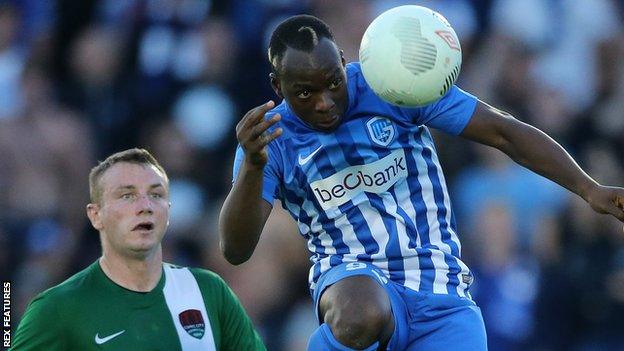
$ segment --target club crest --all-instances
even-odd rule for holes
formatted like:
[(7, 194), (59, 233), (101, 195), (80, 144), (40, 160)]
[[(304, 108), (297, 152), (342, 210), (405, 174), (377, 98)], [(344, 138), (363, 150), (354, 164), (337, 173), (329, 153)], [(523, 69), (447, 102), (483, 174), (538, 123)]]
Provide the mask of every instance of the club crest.
[(190, 309), (184, 311), (179, 314), (179, 319), (182, 326), (187, 333), (193, 337), (198, 339), (202, 338), (205, 332), (205, 324), (200, 310)]
[(370, 139), (375, 143), (381, 146), (388, 146), (393, 140), (396, 134), (395, 127), (391, 121), (387, 118), (379, 116), (376, 116), (367, 121), (366, 125)]

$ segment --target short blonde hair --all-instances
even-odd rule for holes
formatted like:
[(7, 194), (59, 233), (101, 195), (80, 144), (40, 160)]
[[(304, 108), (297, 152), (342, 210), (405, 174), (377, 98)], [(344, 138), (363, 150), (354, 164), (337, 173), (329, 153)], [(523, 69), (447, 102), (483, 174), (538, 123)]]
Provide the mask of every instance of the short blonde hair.
[(164, 176), (168, 180), (165, 170), (151, 154), (147, 150), (140, 148), (132, 148), (111, 155), (90, 170), (89, 178), (90, 202), (99, 204), (102, 198), (102, 191), (99, 182), (105, 172), (114, 165), (121, 162), (143, 165), (150, 165), (156, 167)]

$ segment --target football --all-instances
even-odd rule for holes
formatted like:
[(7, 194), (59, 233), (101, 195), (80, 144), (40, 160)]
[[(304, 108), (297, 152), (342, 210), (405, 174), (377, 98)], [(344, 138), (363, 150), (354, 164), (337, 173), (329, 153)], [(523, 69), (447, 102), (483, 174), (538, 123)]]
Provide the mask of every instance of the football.
[(365, 32), (360, 45), (359, 56), (362, 72), (367, 83), (380, 98), (392, 104), (405, 107), (422, 106), (433, 102), (442, 97), (451, 87), (459, 75), (462, 59), (462, 52), (458, 37), (449, 23), (441, 14), (422, 6), (407, 5), (390, 9), (374, 19)]

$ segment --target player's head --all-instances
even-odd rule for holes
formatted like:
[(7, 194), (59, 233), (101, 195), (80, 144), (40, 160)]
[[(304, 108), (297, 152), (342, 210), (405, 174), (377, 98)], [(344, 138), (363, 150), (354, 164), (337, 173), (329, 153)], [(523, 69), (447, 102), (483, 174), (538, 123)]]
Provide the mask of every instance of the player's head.
[(129, 256), (137, 258), (146, 257), (160, 247), (160, 243), (167, 228), (169, 217), (169, 181), (164, 169), (147, 150), (134, 148), (117, 153), (110, 156), (91, 170), (89, 177), (91, 203), (87, 205), (87, 214), (94, 228), (100, 231), (104, 252), (113, 251), (118, 255)]
[(291, 17), (278, 25), (272, 34), (269, 45), (268, 54), (272, 70), (270, 77), (272, 86), (278, 96), (286, 100), (297, 116), (313, 128), (323, 131), (330, 131), (335, 129), (339, 124), (348, 105), (348, 98), (345, 68), (345, 61), (341, 50), (337, 47), (330, 29), (324, 22), (315, 17), (307, 15), (300, 15)]

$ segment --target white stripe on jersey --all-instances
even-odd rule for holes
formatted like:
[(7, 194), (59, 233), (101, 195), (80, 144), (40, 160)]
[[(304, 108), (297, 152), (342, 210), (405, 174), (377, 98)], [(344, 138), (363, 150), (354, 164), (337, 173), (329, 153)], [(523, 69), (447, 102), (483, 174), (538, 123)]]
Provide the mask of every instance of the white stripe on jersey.
[[(404, 286), (405, 286), (417, 291), (420, 289), (420, 276), (419, 263), (418, 259), (412, 260), (407, 259), (414, 257), (419, 258), (415, 249), (409, 247), (409, 237), (406, 231), (406, 225), (402, 223), (403, 219), (398, 212), (397, 204), (389, 193), (383, 195), (383, 203), (388, 213), (395, 217), (400, 250), (403, 260), (405, 279)], [(409, 189), (406, 180), (400, 180), (394, 187), (394, 192), (399, 203), (410, 205), (403, 208), (410, 217), (415, 220), (415, 211), (411, 203)]]
[[(195, 278), (188, 268), (174, 268), (167, 264), (163, 264), (166, 279), (163, 291), (166, 302), (171, 315), (183, 350), (186, 351), (205, 350), (209, 351), (216, 350), (213, 334), (203, 298), (199, 287)], [(192, 336), (185, 330), (181, 323), (179, 315), (183, 312), (189, 310), (199, 310), (204, 321), (204, 335), (199, 339)]]
[(424, 142), (432, 149), (432, 158), (433, 162), (437, 165), (437, 172), (443, 194), (444, 206), (446, 209), (446, 217), (447, 228), (451, 236), (451, 240), (457, 245), (459, 257), (461, 257), (461, 244), (456, 232), (454, 230), (451, 225), (451, 215), (452, 213), (451, 208), (450, 197), (448, 191), (445, 178), (434, 146), (432, 138), (428, 130), (425, 138), (423, 138)]
[[(428, 165), (423, 154), (423, 149), (419, 148), (414, 148), (413, 154), (418, 172), (418, 181), (422, 188), (421, 194), (427, 210), (426, 215), (429, 228), (429, 244), (433, 245), (444, 252), (451, 254), (450, 246), (443, 242), (440, 229), (440, 225), (438, 219), (438, 207), (435, 202), (433, 185), (431, 179), (429, 178)], [(449, 280), (446, 274), (440, 274), (444, 270), (448, 271), (449, 267), (445, 261), (443, 253), (437, 250), (431, 250), (432, 254), (431, 257), (435, 271), (435, 276), (433, 284), (433, 293), (448, 293), (446, 285)], [(414, 140), (414, 145), (422, 145), (415, 140)], [(435, 152), (431, 150), (432, 155)]]
[[(405, 286), (417, 291), (420, 291), (420, 264), (418, 260), (418, 252), (414, 249), (409, 247), (409, 237), (406, 232), (405, 238), (399, 235), (399, 239), (401, 246), (401, 253), (404, 257), (403, 262), (405, 273)], [(414, 223), (414, 230), (416, 230), (416, 247), (420, 247), (420, 236), (418, 232), (418, 226), (416, 223), (416, 210), (412, 201), (411, 196), (412, 194), (406, 181), (396, 184), (394, 188), (397, 201), (408, 216)], [(410, 258), (416, 257), (415, 261)]]
[[(468, 284), (464, 283), (463, 278), (463, 274), (469, 274), (470, 271), (466, 264), (461, 259), (461, 243), (456, 232), (452, 227), (451, 222), (452, 213), (451, 209), (450, 196), (449, 196), (445, 178), (436, 152), (432, 152), (432, 159), (435, 164), (440, 165), (437, 169), (437, 171), (444, 197), (444, 205), (446, 209), (446, 218), (447, 228), (451, 236), (451, 240), (458, 246), (458, 256), (454, 257), (461, 269), (457, 276), (459, 284), (456, 288), (459, 296), (466, 297), (466, 289), (468, 288)], [(428, 138), (423, 138), (426, 144), (435, 149), (432, 138), (429, 131), (427, 131)]]
[[(386, 250), (390, 237), (383, 222), (382, 216), (376, 208), (369, 202), (371, 201), (367, 199), (368, 204), (364, 206), (360, 205), (360, 210), (365, 221), (371, 233), (372, 237), (379, 246), (378, 252), (371, 255), (371, 258), (374, 264), (385, 272), (388, 272), (388, 261), (386, 257)], [(366, 196), (364, 193), (357, 196)]]

